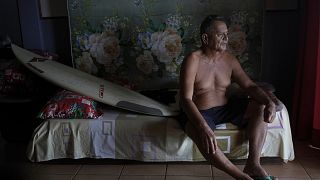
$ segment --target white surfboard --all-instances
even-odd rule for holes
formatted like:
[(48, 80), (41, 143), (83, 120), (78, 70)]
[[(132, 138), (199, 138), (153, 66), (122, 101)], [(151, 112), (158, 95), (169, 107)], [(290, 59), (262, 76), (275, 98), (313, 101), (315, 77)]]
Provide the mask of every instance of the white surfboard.
[(160, 103), (141, 94), (97, 77), (65, 65), (45, 58), (41, 56), (17, 46), (17, 45), (12, 44), (12, 49), (16, 57), (20, 61), (29, 69), (41, 77), (65, 89), (79, 93), (92, 98), (97, 101), (113, 106), (132, 111), (149, 115), (164, 116), (174, 116), (178, 114), (178, 111)]

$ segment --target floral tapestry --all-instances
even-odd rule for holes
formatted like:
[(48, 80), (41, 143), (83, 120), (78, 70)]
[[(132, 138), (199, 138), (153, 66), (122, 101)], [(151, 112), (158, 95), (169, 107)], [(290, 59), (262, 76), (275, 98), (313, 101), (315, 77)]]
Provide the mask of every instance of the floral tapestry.
[(234, 55), (251, 78), (255, 79), (259, 78), (261, 60), (262, 12), (262, 2), (254, 0), (118, 0), (114, 1), (108, 0), (68, 0), (68, 8), (70, 24), (73, 63), (74, 67), (81, 70), (135, 90), (174, 88), (178, 87), (179, 73), (182, 61), (192, 51), (197, 49), (201, 46), (199, 31), (200, 24), (205, 17), (210, 14), (222, 15), (226, 18), (229, 30), (229, 39), (228, 50)]

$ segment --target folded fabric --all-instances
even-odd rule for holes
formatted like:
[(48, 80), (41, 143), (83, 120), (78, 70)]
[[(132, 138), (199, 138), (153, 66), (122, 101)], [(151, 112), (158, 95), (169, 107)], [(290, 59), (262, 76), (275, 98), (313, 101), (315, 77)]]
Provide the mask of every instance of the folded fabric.
[(54, 118), (67, 119), (91, 119), (101, 117), (102, 113), (97, 107), (97, 102), (90, 98), (86, 96), (81, 95), (77, 93), (65, 90), (63, 90), (59, 92), (50, 100), (49, 100), (45, 106), (40, 112), (38, 117), (42, 119), (50, 119)]

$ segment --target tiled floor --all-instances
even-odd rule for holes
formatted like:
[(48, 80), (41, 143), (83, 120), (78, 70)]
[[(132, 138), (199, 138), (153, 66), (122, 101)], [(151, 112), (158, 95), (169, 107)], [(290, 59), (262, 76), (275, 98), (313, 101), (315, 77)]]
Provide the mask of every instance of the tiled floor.
[[(0, 177), (6, 177), (6, 179), (44, 180), (100, 180), (213, 180), (227, 180), (232, 178), (226, 174), (205, 162), (197, 163), (149, 163), (127, 162), (104, 160), (55, 161), (47, 163), (30, 163), (25, 158), (25, 145), (19, 144), (8, 144), (5, 149), (4, 155), (0, 156), (0, 160), (4, 161), (1, 166), (0, 173)], [(264, 163), (263, 166), (269, 173), (276, 176), (281, 180), (301, 180), (316, 179), (320, 180), (320, 151), (309, 148), (306, 142), (297, 142), (295, 144), (296, 159), (286, 164), (276, 163)], [(236, 165), (240, 168), (243, 168), (243, 165)]]

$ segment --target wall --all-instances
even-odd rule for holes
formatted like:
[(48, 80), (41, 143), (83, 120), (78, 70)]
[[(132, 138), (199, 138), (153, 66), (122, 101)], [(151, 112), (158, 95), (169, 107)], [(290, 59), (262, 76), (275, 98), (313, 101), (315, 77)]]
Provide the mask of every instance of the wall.
[(16, 1), (14, 0), (1, 0), (0, 3), (0, 37), (2, 38), (6, 38), (4, 37), (9, 36), (11, 39), (11, 41), (17, 44), (21, 45), (22, 43), (20, 28), (19, 15), (18, 10), (18, 6)]
[[(276, 93), (285, 104), (290, 112), (293, 93), (294, 82), (295, 78), (296, 64), (298, 56), (299, 10), (280, 11), (267, 11), (265, 14), (265, 19), (263, 43), (263, 62), (261, 76), (263, 81), (266, 81), (273, 84), (276, 88)], [(0, 16), (1, 34), (9, 34), (13, 41), (18, 44), (23, 44), (27, 48), (43, 49), (57, 53), (66, 60), (65, 62), (70, 64), (70, 49), (68, 23), (67, 18), (47, 19), (41, 19), (38, 9), (37, 0), (19, 0), (15, 1), (9, 0), (0, 0)], [(21, 29), (22, 33), (20, 33), (19, 20), (19, 14), (17, 5), (19, 5), (21, 25)]]
[(248, 75), (254, 79), (258, 79), (261, 65), (261, 45), (263, 1), (249, 0), (179, 0), (164, 0), (160, 1), (144, 0), (135, 1), (131, 0), (105, 1), (95, 0), (87, 1), (69, 0), (69, 11), (74, 63), (78, 69), (118, 83), (125, 84), (141, 90), (167, 88), (177, 88), (180, 69), (182, 61), (190, 52), (200, 48), (201, 44), (199, 36), (201, 23), (208, 14), (218, 14), (224, 16), (229, 26), (229, 42), (228, 51), (237, 58)]
[(42, 18), (40, 14), (38, 0), (17, 0), (19, 9), (21, 25), (21, 31), (23, 42), (23, 47), (31, 49), (40, 49), (56, 53), (60, 56), (64, 63), (71, 64), (70, 45), (68, 22), (68, 17), (48, 18)]
[(262, 80), (270, 83), (274, 85), (276, 89), (276, 94), (279, 98), (285, 104), (289, 111), (291, 111), (292, 98), (293, 94), (294, 84), (296, 73), (296, 65), (298, 57), (299, 24), (299, 11), (297, 8), (296, 10), (278, 11), (267, 11), (265, 15), (265, 22), (263, 44), (264, 45), (262, 69)]

